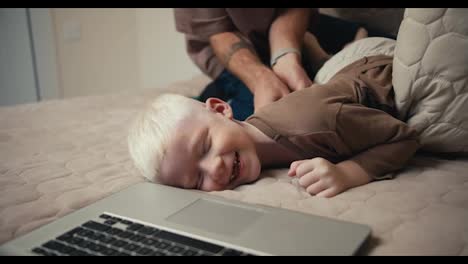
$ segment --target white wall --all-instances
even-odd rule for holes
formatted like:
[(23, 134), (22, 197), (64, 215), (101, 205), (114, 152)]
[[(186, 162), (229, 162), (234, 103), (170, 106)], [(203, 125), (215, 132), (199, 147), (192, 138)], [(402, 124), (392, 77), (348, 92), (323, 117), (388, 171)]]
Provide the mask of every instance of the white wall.
[(68, 97), (97, 94), (104, 94), (126, 89), (136, 89), (140, 87), (138, 76), (136, 21), (134, 9), (67, 9), (54, 9), (54, 19), (58, 57), (58, 61), (60, 84), (63, 96)]
[(185, 51), (183, 35), (175, 31), (173, 10), (168, 8), (160, 9), (122, 9), (118, 8), (108, 9), (78, 9), (52, 9), (56, 42), (60, 90), (64, 97), (109, 93), (127, 89), (157, 89), (175, 81), (188, 79), (201, 73), (191, 61)]
[(136, 14), (137, 22), (138, 50), (139, 69), (140, 71), (139, 75), (141, 87), (145, 89), (150, 88), (162, 87), (177, 80), (187, 79), (201, 73), (200, 71), (192, 62), (185, 51), (185, 44), (183, 35), (175, 30), (175, 26), (173, 12), (172, 8), (160, 8), (156, 9), (138, 9)]
[(27, 10), (24, 8), (1, 8), (0, 11), (0, 105), (8, 105), (31, 102), (37, 101), (37, 91), (34, 68), (34, 63), (32, 53), (32, 44), (29, 31)]
[(57, 53), (55, 39), (55, 34), (53, 26), (52, 16), (50, 10), (46, 8), (30, 8), (29, 11), (31, 22), (31, 31), (33, 38), (34, 51), (36, 66), (39, 97), (40, 100), (44, 100), (58, 98), (62, 97), (60, 93), (58, 81), (59, 80), (57, 64)]

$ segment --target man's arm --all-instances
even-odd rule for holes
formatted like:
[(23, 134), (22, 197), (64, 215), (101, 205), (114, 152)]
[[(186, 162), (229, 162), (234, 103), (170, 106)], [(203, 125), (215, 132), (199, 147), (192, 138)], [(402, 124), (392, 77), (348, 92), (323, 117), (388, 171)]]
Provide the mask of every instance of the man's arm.
[[(269, 33), (269, 37), (271, 56), (274, 57), (286, 49), (294, 49), (301, 51), (303, 46), (304, 38), (310, 19), (310, 15), (316, 15), (316, 12), (308, 8), (293, 8), (282, 11), (272, 24)], [(300, 90), (313, 84), (302, 66), (301, 55), (296, 53), (291, 52), (279, 58), (276, 63), (272, 68), (276, 75), (292, 90)]]
[(241, 80), (251, 91), (254, 95), (254, 101), (256, 109), (279, 99), (289, 93), (287, 86), (275, 75), (271, 69), (263, 64), (251, 45), (244, 41), (237, 33), (231, 32), (224, 32), (210, 36), (210, 43), (216, 55), (227, 69)]

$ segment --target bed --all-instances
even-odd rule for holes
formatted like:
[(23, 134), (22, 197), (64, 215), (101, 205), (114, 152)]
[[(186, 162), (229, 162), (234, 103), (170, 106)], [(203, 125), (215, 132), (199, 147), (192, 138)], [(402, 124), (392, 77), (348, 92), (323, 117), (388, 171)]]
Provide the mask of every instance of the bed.
[[(129, 121), (147, 100), (163, 92), (174, 92), (189, 96), (196, 96), (210, 80), (201, 74), (189, 80), (177, 82), (161, 89), (122, 92), (117, 94), (48, 101), (0, 108), (0, 244), (4, 243), (127, 187), (145, 180), (134, 167), (127, 150), (126, 139)], [(352, 189), (335, 197), (327, 199), (309, 195), (299, 185), (296, 179), (287, 177), (287, 169), (266, 170), (257, 182), (230, 190), (215, 192), (209, 194), (250, 203), (260, 204), (369, 225), (372, 229), (372, 236), (361, 254), (368, 255), (468, 255), (468, 158), (464, 155), (453, 156), (418, 153), (402, 171), (397, 172), (393, 180), (378, 181)]]

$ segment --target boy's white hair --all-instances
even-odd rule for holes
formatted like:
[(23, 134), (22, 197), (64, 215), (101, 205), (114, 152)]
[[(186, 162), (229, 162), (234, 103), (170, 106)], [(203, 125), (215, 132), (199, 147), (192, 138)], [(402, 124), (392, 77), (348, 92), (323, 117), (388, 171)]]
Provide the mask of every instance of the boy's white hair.
[(177, 123), (184, 118), (190, 116), (193, 112), (196, 100), (177, 94), (162, 94), (148, 104), (143, 111), (139, 112), (130, 127), (127, 140), (129, 151), (135, 165), (146, 178), (153, 182), (159, 182), (158, 178), (160, 173), (160, 165), (167, 151), (167, 145), (171, 135), (174, 133)]

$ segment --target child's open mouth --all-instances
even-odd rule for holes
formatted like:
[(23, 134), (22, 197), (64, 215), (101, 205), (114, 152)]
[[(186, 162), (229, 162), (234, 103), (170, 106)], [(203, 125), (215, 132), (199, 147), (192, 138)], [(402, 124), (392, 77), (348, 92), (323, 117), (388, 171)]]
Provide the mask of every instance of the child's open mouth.
[(239, 173), (239, 155), (237, 151), (235, 153), (235, 158), (233, 162), (233, 169), (232, 174), (230, 178), (230, 182), (231, 182), (236, 178), (238, 177)]

